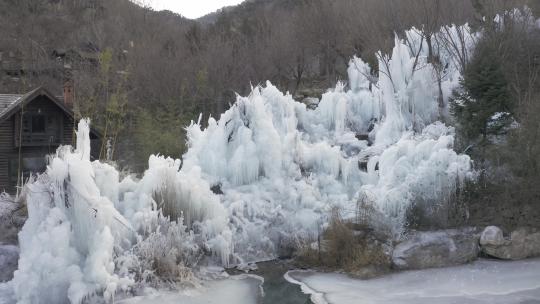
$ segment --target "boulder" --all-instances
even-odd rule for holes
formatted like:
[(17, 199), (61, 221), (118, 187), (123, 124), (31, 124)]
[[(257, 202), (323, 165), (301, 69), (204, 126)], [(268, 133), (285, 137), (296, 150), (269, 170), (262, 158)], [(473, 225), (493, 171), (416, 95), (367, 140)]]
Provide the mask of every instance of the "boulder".
[[(502, 241), (499, 236), (499, 228), (491, 226), (486, 228), (482, 234), (482, 236), (486, 235), (484, 242), (481, 241), (481, 249), (483, 253), (496, 258), (508, 260), (517, 260), (532, 257), (536, 257), (540, 256), (540, 230), (533, 228), (519, 228), (512, 232), (508, 239), (502, 238)], [(491, 237), (496, 233), (497, 237)], [(502, 237), (502, 230), (500, 234)]]
[(480, 250), (478, 244), (480, 235), (477, 230), (473, 228), (464, 228), (462, 229), (454, 229), (424, 232), (415, 232), (409, 235), (406, 240), (398, 244), (394, 249), (392, 256), (392, 261), (393, 267), (400, 270), (419, 269), (458, 265), (470, 262), (477, 259)]
[(504, 239), (502, 230), (498, 227), (494, 226), (489, 226), (484, 229), (484, 230), (481, 235), (480, 240), (480, 244), (481, 246), (490, 245), (498, 246), (503, 244), (505, 241)]

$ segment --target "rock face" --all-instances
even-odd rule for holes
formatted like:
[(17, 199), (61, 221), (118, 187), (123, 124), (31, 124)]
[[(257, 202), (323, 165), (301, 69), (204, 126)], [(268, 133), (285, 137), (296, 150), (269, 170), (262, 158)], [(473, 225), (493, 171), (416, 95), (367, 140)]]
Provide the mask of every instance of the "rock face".
[(517, 260), (532, 257), (540, 256), (540, 230), (532, 228), (521, 228), (517, 229), (511, 233), (510, 238), (506, 239), (503, 236), (500, 228), (493, 226), (489, 226), (484, 230), (480, 241), (482, 252), (490, 256), (497, 258), (511, 260)]
[(454, 229), (429, 232), (417, 232), (412, 234), (404, 241), (398, 244), (395, 248), (392, 257), (393, 267), (400, 270), (419, 269), (457, 265), (467, 263), (476, 259), (480, 250), (478, 245), (480, 236), (476, 229), (472, 228), (466, 228), (458, 230)]

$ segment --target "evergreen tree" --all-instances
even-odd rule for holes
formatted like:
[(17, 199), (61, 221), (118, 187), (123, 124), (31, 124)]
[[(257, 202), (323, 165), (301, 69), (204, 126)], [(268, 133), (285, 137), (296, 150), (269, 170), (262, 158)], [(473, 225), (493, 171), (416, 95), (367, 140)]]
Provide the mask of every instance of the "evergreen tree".
[(486, 145), (488, 136), (502, 134), (508, 125), (512, 120), (512, 105), (507, 80), (504, 73), (502, 60), (497, 52), (497, 46), (488, 38), (484, 38), (478, 45), (474, 55), (471, 61), (467, 67), (463, 76), (460, 89), (456, 90), (451, 101), (451, 109), (457, 122), (458, 130), (467, 143), (481, 139), (481, 144)]

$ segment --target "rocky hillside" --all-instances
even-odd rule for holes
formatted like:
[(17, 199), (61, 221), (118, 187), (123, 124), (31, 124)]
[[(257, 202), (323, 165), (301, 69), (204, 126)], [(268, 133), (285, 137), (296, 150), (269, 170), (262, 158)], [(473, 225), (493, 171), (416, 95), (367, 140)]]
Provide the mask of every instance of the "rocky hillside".
[[(333, 87), (337, 81), (346, 79), (346, 68), (351, 57), (356, 53), (376, 68), (375, 51), (388, 51), (393, 43), (395, 33), (402, 35), (404, 28), (425, 23), (428, 33), (441, 24), (471, 22), (477, 24), (481, 19), (477, 16), (493, 16), (496, 12), (525, 3), (535, 6), (535, 1), (502, 2), (461, 0), (439, 1), (408, 0), (404, 1), (346, 0), (260, 0), (246, 1), (238, 6), (223, 9), (194, 22), (171, 12), (155, 12), (126, 0), (20, 0), (0, 1), (0, 92), (22, 93), (41, 84), (60, 95), (66, 79), (74, 79), (78, 115), (89, 117), (98, 128), (110, 130), (115, 160), (121, 151), (125, 164), (138, 171), (145, 167), (147, 156), (152, 153), (180, 156), (185, 147), (183, 140), (185, 126), (200, 113), (216, 116), (236, 100), (235, 94), (247, 95), (253, 86), (269, 80), (283, 91), (289, 91), (298, 98), (318, 97), (324, 88)], [(165, 130), (156, 134), (150, 129)]]

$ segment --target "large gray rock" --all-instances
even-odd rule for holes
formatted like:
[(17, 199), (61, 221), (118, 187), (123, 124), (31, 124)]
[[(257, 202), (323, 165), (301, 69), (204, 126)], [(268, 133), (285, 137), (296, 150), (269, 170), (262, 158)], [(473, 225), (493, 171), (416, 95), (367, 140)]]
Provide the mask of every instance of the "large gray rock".
[[(540, 230), (533, 228), (519, 228), (511, 233), (510, 238), (501, 240), (497, 235), (497, 241), (481, 242), (481, 248), (484, 253), (490, 256), (497, 258), (509, 260), (517, 260), (532, 257), (540, 256)], [(486, 228), (482, 234), (482, 236), (492, 234), (496, 227), (491, 226)]]
[(398, 244), (394, 249), (392, 257), (393, 267), (401, 270), (430, 268), (435, 267), (442, 267), (462, 264), (470, 262), (476, 259), (480, 250), (478, 244), (480, 235), (475, 228), (464, 228), (459, 230), (455, 229), (426, 232), (417, 232), (412, 234), (404, 241)]

